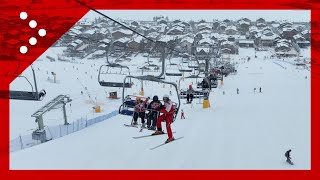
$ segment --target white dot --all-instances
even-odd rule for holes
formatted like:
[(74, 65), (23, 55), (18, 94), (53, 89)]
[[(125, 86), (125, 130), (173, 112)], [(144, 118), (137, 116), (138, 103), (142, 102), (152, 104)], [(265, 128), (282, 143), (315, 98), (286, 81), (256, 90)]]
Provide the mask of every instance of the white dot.
[(20, 18), (23, 20), (27, 19), (28, 16), (26, 12), (21, 12), (20, 14)]
[(37, 43), (37, 39), (33, 37), (32, 36), (29, 40), (29, 42), (31, 45), (35, 45)]
[(23, 54), (25, 54), (28, 50), (29, 49), (25, 46), (21, 46), (20, 48), (20, 52)]
[(46, 30), (44, 29), (40, 29), (38, 32), (38, 34), (42, 37), (46, 35)]
[(35, 28), (37, 26), (37, 22), (35, 20), (31, 20), (29, 23), (29, 25), (31, 28)]

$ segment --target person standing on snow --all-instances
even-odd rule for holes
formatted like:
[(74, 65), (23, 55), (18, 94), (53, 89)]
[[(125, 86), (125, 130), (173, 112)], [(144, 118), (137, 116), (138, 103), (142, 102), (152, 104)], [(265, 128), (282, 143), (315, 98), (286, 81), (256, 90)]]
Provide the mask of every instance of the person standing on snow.
[(174, 140), (172, 133), (171, 127), (171, 123), (173, 122), (174, 109), (175, 110), (174, 106), (171, 100), (170, 100), (168, 95), (164, 95), (163, 98), (164, 104), (160, 109), (160, 113), (162, 113), (163, 114), (159, 116), (157, 122), (157, 131), (151, 135), (157, 135), (164, 134), (163, 130), (162, 132), (162, 127), (161, 122), (164, 121), (166, 122), (166, 127), (168, 135), (168, 139), (164, 142), (166, 143), (170, 142)]
[(139, 96), (137, 97), (136, 98), (136, 102), (134, 108), (133, 121), (134, 119), (133, 125), (137, 125), (138, 124), (137, 122), (139, 116), (141, 118), (142, 126), (143, 128), (145, 125), (145, 112), (147, 105), (146, 106), (147, 100), (146, 101), (142, 101), (142, 100)]
[(259, 90), (260, 94), (262, 92), (262, 88), (260, 86)]
[(285, 157), (287, 158), (286, 162), (292, 165), (293, 165), (293, 161), (292, 163), (290, 155), (291, 150), (290, 148), (287, 152), (286, 150)]
[(193, 99), (193, 95), (194, 89), (193, 90), (192, 85), (189, 85), (189, 87), (187, 91), (187, 103), (191, 103)]
[(237, 94), (239, 94), (239, 89), (237, 87)]
[[(149, 104), (147, 109), (149, 110), (149, 113), (147, 117), (147, 128), (150, 130), (156, 130), (157, 119), (158, 119), (160, 108), (162, 104), (161, 103), (158, 99), (158, 96), (154, 95), (156, 96), (153, 96), (153, 101)], [(152, 120), (152, 124), (151, 122)]]
[(184, 112), (182, 108), (181, 111), (181, 119), (185, 119)]

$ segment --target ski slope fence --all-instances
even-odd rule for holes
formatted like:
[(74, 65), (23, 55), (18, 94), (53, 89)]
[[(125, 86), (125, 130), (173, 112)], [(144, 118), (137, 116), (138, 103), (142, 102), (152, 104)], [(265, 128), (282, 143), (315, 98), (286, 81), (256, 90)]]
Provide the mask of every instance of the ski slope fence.
[[(68, 125), (63, 125), (45, 126), (46, 136), (46, 138), (48, 141), (56, 139), (70, 134), (79, 131), (92, 125), (103, 121), (111, 118), (119, 114), (117, 110), (110, 113), (90, 119), (82, 118), (75, 121), (74, 121)], [(31, 147), (36, 145), (41, 144), (40, 140), (33, 140), (32, 138), (32, 134), (28, 134), (26, 135), (20, 136), (14, 139), (10, 140), (10, 152), (14, 152)]]

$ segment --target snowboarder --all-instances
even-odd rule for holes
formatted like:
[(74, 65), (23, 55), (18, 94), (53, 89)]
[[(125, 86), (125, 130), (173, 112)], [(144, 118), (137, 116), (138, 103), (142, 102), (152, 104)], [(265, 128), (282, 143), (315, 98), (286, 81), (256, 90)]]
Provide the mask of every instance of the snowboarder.
[(185, 119), (184, 112), (182, 108), (181, 111), (181, 119)]
[(142, 126), (143, 128), (145, 125), (145, 115), (146, 105), (147, 101), (142, 101), (141, 97), (137, 96), (136, 98), (136, 102), (134, 108), (133, 121), (134, 119), (133, 125), (137, 125), (138, 124), (137, 122), (139, 116), (141, 118)]
[(168, 139), (164, 142), (167, 143), (173, 141), (174, 139), (172, 135), (171, 124), (173, 120), (174, 111), (175, 109), (173, 104), (171, 100), (170, 100), (168, 95), (164, 95), (163, 98), (164, 104), (160, 109), (160, 113), (164, 113), (161, 115), (160, 115), (157, 121), (157, 131), (151, 135), (157, 135), (164, 134), (163, 130), (162, 132), (162, 127), (161, 122), (164, 121), (166, 122), (166, 127), (168, 135)]
[(260, 86), (259, 90), (260, 94), (262, 92), (262, 88)]
[(237, 94), (239, 94), (239, 89), (237, 87)]
[(189, 89), (187, 91), (187, 103), (191, 103), (193, 99), (193, 95), (194, 89), (193, 91), (192, 85), (189, 85)]
[(286, 162), (292, 165), (293, 165), (293, 162), (291, 161), (290, 152), (293, 150), (289, 149), (290, 150), (286, 151), (285, 156), (287, 158)]
[[(160, 108), (162, 104), (161, 103), (158, 98), (158, 96), (154, 95), (156, 96), (153, 96), (152, 102), (149, 104), (147, 110), (148, 108), (149, 112), (147, 118), (147, 128), (150, 130), (156, 130), (157, 119), (158, 119)], [(152, 124), (151, 122), (152, 120)]]

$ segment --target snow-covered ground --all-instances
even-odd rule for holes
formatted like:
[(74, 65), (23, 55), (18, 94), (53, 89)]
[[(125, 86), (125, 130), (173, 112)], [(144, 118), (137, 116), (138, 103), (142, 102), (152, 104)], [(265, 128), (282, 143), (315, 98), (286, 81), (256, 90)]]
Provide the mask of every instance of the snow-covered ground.
[[(195, 98), (194, 107), (182, 103), (181, 108), (185, 113), (186, 119), (181, 121), (179, 117), (172, 126), (176, 138), (183, 136), (184, 138), (154, 150), (149, 149), (166, 141), (167, 135), (140, 139), (133, 139), (132, 137), (153, 133), (147, 130), (141, 132), (136, 128), (127, 128), (122, 125), (130, 123), (131, 117), (119, 115), (90, 127), (61, 138), (17, 152), (10, 153), (10, 169), (17, 169), (310, 169), (310, 77), (310, 72), (306, 70), (300, 70), (286, 61), (294, 61), (288, 58), (284, 61), (272, 59), (264, 59), (264, 56), (271, 56), (270, 52), (257, 52), (258, 58), (254, 58), (254, 51), (250, 49), (240, 49), (240, 56), (230, 56), (237, 65), (237, 74), (226, 77), (223, 84), (218, 86), (210, 95), (211, 108), (204, 110)], [(47, 95), (43, 101), (38, 102), (10, 100), (10, 139), (17, 137), (21, 133), (31, 133), (37, 127), (31, 115), (39, 108), (59, 94), (69, 94), (72, 100), (71, 107), (67, 105), (67, 112), (68, 120), (72, 122), (82, 117), (94, 117), (101, 115), (93, 112), (92, 107), (96, 104), (101, 105), (104, 114), (118, 109), (121, 100), (111, 100), (106, 97), (106, 93), (116, 89), (121, 97), (120, 88), (104, 88), (99, 85), (97, 79), (99, 66), (105, 63), (104, 59), (84, 61), (80, 64), (61, 62), (36, 61), (33, 66), (36, 71), (39, 88), (46, 89)], [(172, 99), (176, 101), (174, 88), (144, 81), (145, 96), (169, 94), (172, 90)], [(45, 115), (44, 125), (57, 124), (63, 124), (62, 110), (55, 110)], [(146, 57), (138, 56), (129, 63), (132, 74), (140, 75), (136, 68), (145, 63)], [(285, 163), (284, 152), (292, 148), (292, 156), (295, 166), (289, 166)], [(126, 90), (126, 94), (138, 94), (140, 89), (140, 82), (134, 82), (134, 88)], [(11, 89), (18, 89), (24, 86), (17, 80), (11, 84)], [(47, 78), (52, 79), (51, 71), (57, 73), (57, 85)], [(179, 78), (175, 77), (167, 77), (166, 81), (178, 82)], [(187, 87), (190, 81), (181, 81), (181, 87)], [(30, 78), (31, 72), (30, 67), (23, 74)], [(45, 59), (46, 54), (52, 54), (53, 47), (40, 58)], [(310, 50), (304, 50), (304, 56), (310, 57)], [(84, 87), (87, 87), (89, 93), (94, 102), (89, 99)], [(247, 56), (251, 57), (251, 61), (242, 60)], [(181, 61), (177, 58), (171, 60), (172, 63)], [(262, 93), (257, 92), (261, 86)], [(240, 94), (235, 93), (238, 87)], [(118, 81), (124, 80), (119, 77)]]

